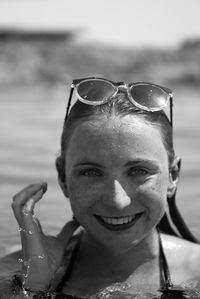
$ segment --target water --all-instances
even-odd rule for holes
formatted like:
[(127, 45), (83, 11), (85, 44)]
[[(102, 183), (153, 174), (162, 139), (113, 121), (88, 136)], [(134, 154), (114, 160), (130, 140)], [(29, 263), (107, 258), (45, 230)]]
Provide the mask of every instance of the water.
[(12, 196), (25, 186), (32, 183), (43, 181), (48, 181), (48, 191), (41, 202), (38, 205), (36, 212), (42, 224), (48, 233), (57, 233), (61, 227), (71, 216), (68, 200), (65, 199), (57, 183), (57, 174), (54, 166), (54, 162), (59, 150), (59, 143), (62, 124), (65, 112), (67, 97), (67, 89), (60, 87), (54, 89), (50, 88), (9, 89), (0, 91), (0, 126), (1, 130), (0, 137), (0, 199), (0, 248), (10, 245), (20, 244), (18, 228), (10, 207), (12, 200)]
[[(53, 292), (44, 291), (42, 292), (36, 292), (32, 293), (22, 289), (17, 286), (17, 277), (14, 282), (15, 286), (9, 295), (10, 299), (85, 299), (143, 299), (176, 299), (174, 298), (183, 299), (190, 299), (194, 298), (196, 299), (200, 298), (200, 285), (195, 287), (191, 285), (183, 287), (174, 287), (170, 289), (162, 290), (155, 292), (148, 292), (138, 291), (136, 292), (130, 289), (129, 285), (118, 283), (114, 284), (106, 288), (91, 296), (80, 297)], [(8, 299), (6, 296), (5, 299)]]
[[(44, 197), (38, 205), (36, 209), (36, 213), (45, 231), (49, 234), (56, 234), (68, 219), (72, 218), (68, 200), (64, 198), (57, 182), (57, 176), (54, 164), (55, 159), (59, 151), (59, 142), (66, 106), (68, 95), (68, 90), (63, 86), (57, 86), (56, 88), (49, 86), (50, 87), (20, 88), (9, 88), (0, 90), (0, 165), (1, 165), (0, 176), (0, 254), (2, 249), (8, 246), (20, 244), (18, 228), (10, 207), (12, 196), (25, 186), (32, 183), (43, 181), (48, 181), (48, 190)], [(174, 132), (176, 153), (183, 158), (181, 177), (177, 197), (178, 204), (185, 219), (194, 234), (200, 239), (200, 219), (199, 215), (200, 207), (200, 190), (199, 186), (200, 180), (200, 103), (199, 90), (175, 90), (174, 113)], [(118, 295), (121, 293), (113, 292), (111, 298), (154, 298), (149, 294), (145, 297), (137, 297), (141, 295), (126, 294)], [(189, 298), (200, 298), (197, 287), (195, 297)]]

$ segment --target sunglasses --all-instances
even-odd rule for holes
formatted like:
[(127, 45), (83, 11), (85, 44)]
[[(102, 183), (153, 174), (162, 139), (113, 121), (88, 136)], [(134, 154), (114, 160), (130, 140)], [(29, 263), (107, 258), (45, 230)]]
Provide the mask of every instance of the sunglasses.
[(72, 97), (74, 91), (77, 98), (79, 100), (84, 104), (96, 106), (97, 105), (101, 105), (109, 101), (120, 91), (124, 91), (127, 93), (129, 101), (136, 107), (142, 110), (151, 112), (163, 110), (168, 104), (170, 101), (170, 123), (173, 128), (173, 94), (171, 89), (154, 84), (146, 82), (142, 82), (127, 84), (123, 82), (114, 82), (107, 79), (96, 77), (87, 77), (89, 78), (76, 79), (72, 81), (72, 83), (66, 112), (65, 121), (66, 121), (68, 116), (71, 103)]

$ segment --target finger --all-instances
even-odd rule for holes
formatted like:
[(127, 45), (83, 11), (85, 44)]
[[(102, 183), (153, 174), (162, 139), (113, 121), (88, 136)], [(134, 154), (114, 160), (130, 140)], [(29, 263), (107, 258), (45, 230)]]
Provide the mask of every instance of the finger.
[(19, 225), (19, 229), (22, 241), (23, 241), (23, 238), (27, 239), (25, 238), (31, 237), (32, 239), (39, 234), (43, 233), (42, 232), (42, 229), (40, 224), (38, 220), (34, 214), (34, 208), (36, 201), (38, 201), (42, 196), (41, 191), (39, 195), (37, 198), (32, 198), (28, 200), (22, 209), (22, 211), (20, 211), (17, 217)]
[(24, 205), (25, 202), (36, 193), (42, 188), (45, 193), (47, 189), (47, 184), (46, 182), (42, 182), (44, 183), (33, 184), (26, 187), (19, 192), (14, 196), (13, 197), (13, 204)]
[(25, 229), (21, 229), (20, 233), (21, 237), (22, 248), (23, 252), (23, 258), (26, 260), (36, 256), (42, 255), (44, 254), (43, 241), (43, 240), (45, 237), (42, 230), (41, 226), (38, 220), (37, 221), (33, 221), (30, 217), (29, 219), (29, 222)]
[(18, 215), (19, 216), (15, 217), (19, 219), (18, 222), (20, 225), (20, 229), (21, 238), (25, 237), (26, 238), (31, 235), (32, 237), (33, 238), (42, 232), (41, 226), (38, 221), (33, 212), (34, 210), (35, 203), (42, 198), (43, 194), (43, 190), (39, 190), (33, 197), (28, 200), (22, 208), (22, 210), (20, 209), (16, 211), (18, 211)]
[(15, 196), (14, 200), (12, 204), (12, 208), (15, 216), (20, 226), (23, 224), (23, 219), (29, 215), (29, 214), (33, 214), (34, 207), (36, 202), (40, 200), (47, 189), (47, 184), (43, 185), (44, 184), (38, 184), (33, 186), (34, 185), (29, 186)]
[(42, 247), (41, 241), (43, 234), (41, 226), (39, 222), (33, 213), (35, 204), (41, 199), (43, 195), (46, 190), (46, 187), (45, 189), (41, 187), (38, 191), (33, 194), (32, 197), (27, 200), (23, 206), (19, 205), (16, 205), (14, 211), (16, 217), (20, 226), (19, 230), (20, 232), (23, 250), (26, 256), (32, 255), (31, 252), (37, 254), (41, 253), (41, 249), (39, 250), (37, 249)]
[(40, 257), (45, 257), (45, 253), (44, 242), (45, 236), (42, 230), (41, 224), (40, 224), (39, 220), (30, 214), (26, 215), (26, 219), (23, 223), (23, 229), (21, 226), (20, 231), (21, 240), (23, 256), (23, 260), (26, 261), (30, 261), (35, 260), (34, 263), (38, 261), (37, 259), (39, 258), (39, 263), (45, 261), (40, 261)]
[[(22, 246), (23, 252), (26, 253), (31, 251), (30, 249), (34, 250), (33, 251), (38, 247), (38, 242), (41, 243), (41, 241), (44, 235), (42, 229), (42, 228), (38, 220), (39, 219), (28, 217), (26, 224), (22, 227), (19, 228)], [(40, 247), (41, 245), (41, 244), (39, 245)]]
[(26, 216), (29, 214), (33, 214), (33, 212), (36, 202), (37, 202), (43, 197), (44, 191), (45, 190), (41, 189), (35, 193), (31, 198), (26, 201), (24, 205), (23, 205), (21, 210), (23, 215)]

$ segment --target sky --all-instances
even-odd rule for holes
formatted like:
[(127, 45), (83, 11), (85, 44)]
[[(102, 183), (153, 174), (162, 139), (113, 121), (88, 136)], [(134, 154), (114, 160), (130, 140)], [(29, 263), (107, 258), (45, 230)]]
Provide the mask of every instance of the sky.
[(155, 46), (166, 47), (175, 46), (185, 39), (196, 37), (200, 37), (200, 0), (98, 0), (7, 0), (0, 0), (0, 28), (5, 27), (12, 27), (28, 29), (51, 29), (49, 30), (65, 29), (69, 30), (74, 29), (80, 30), (79, 36), (82, 41), (102, 42), (104, 43), (117, 44), (123, 46)]

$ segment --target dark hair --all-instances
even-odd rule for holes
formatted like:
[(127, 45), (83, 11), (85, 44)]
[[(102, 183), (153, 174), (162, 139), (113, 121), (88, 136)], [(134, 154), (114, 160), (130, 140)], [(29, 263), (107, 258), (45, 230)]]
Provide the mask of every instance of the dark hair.
[[(124, 93), (120, 93), (109, 101), (101, 105), (96, 106), (83, 104), (82, 102), (78, 101), (74, 104), (63, 126), (63, 130), (61, 138), (61, 149), (60, 156), (56, 160), (56, 166), (59, 178), (65, 184), (65, 158), (67, 147), (74, 130), (82, 121), (94, 118), (95, 119), (103, 115), (110, 116), (115, 116), (122, 117), (128, 115), (133, 115), (142, 119), (147, 123), (160, 129), (162, 140), (168, 155), (169, 169), (170, 169), (175, 157), (174, 147), (173, 146), (173, 131), (170, 123), (164, 111), (149, 112), (135, 107), (128, 99)], [(158, 229), (165, 233), (177, 236), (180, 236), (190, 241), (197, 242), (196, 238), (192, 236), (192, 235), (185, 224), (175, 204), (175, 194), (174, 197), (168, 201), (170, 215), (165, 214), (158, 225)], [(179, 234), (172, 228), (171, 221), (175, 224), (176, 229), (178, 230)]]

